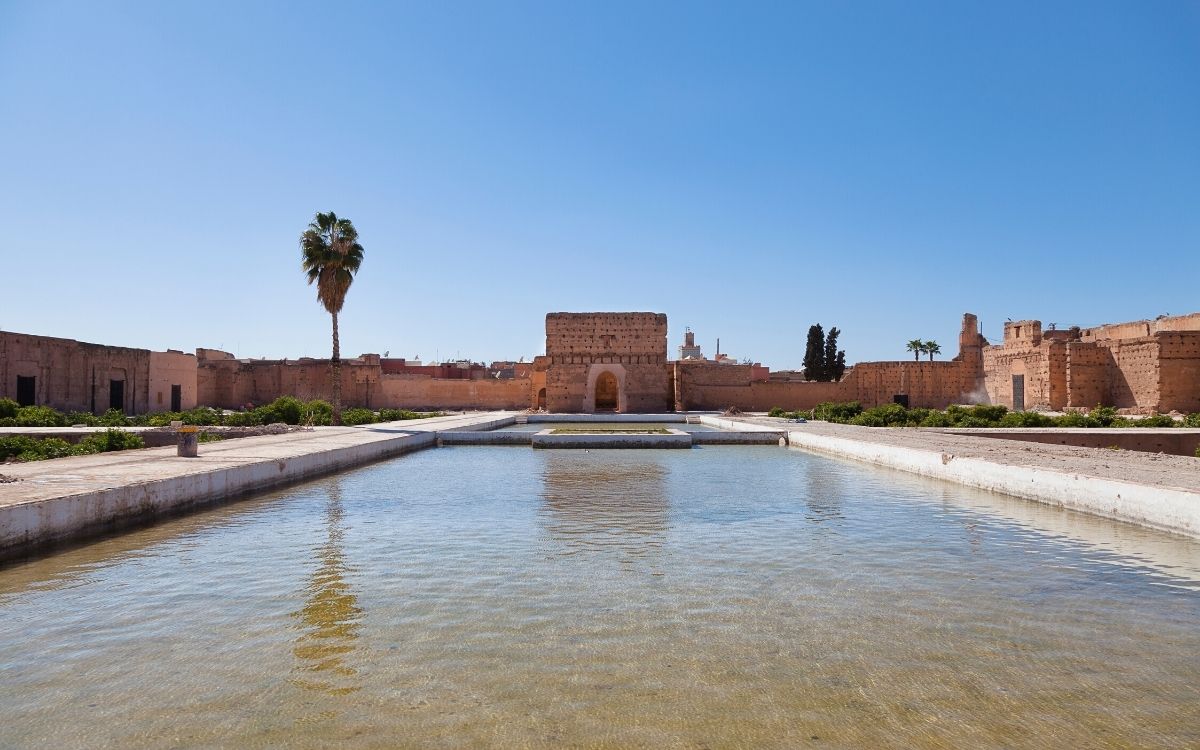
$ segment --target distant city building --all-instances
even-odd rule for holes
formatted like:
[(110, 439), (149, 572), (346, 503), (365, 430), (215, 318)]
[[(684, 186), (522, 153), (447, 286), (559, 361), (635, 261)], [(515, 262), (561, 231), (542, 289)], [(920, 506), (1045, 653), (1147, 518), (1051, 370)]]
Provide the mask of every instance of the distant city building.
[(695, 344), (695, 338), (694, 334), (690, 328), (685, 328), (684, 343), (678, 347), (678, 359), (683, 360), (700, 360), (704, 359), (702, 352), (701, 347)]

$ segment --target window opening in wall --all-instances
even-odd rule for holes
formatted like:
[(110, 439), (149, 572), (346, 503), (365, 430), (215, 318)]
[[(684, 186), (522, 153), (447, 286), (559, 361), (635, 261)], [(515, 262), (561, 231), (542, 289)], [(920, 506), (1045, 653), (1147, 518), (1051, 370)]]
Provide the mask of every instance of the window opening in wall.
[(181, 385), (176, 384), (171, 386), (171, 403), (170, 410), (174, 412), (178, 412), (182, 411), (181, 404), (182, 399), (181, 396)]
[(20, 406), (30, 406), (35, 405), (36, 397), (36, 376), (17, 376), (17, 401)]

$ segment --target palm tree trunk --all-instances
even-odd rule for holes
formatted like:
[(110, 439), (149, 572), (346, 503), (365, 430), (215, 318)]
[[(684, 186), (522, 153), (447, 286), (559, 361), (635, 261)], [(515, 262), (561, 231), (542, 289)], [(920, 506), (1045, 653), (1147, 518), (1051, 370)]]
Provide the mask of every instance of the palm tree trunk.
[(341, 408), (341, 374), (340, 345), (337, 313), (332, 313), (332, 351), (331, 366), (332, 388), (332, 424), (339, 427), (342, 423)]

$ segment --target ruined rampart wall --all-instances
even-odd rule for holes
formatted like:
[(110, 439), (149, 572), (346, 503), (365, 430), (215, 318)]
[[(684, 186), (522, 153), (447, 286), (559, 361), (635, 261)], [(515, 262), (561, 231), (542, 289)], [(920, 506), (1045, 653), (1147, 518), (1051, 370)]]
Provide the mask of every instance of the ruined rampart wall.
[(596, 381), (607, 372), (618, 382), (619, 410), (629, 412), (649, 412), (669, 410), (671, 406), (668, 386), (669, 374), (666, 367), (667, 325), (666, 315), (655, 313), (551, 313), (546, 316), (546, 354), (548, 361), (546, 376), (547, 408), (553, 412), (590, 412), (595, 410)]
[(1110, 351), (1110, 362), (1108, 370), (1109, 387), (1108, 400), (1105, 405), (1141, 411), (1156, 411), (1160, 409), (1159, 384), (1159, 343), (1155, 336), (1137, 339), (1120, 339), (1104, 341), (1101, 345)]
[(180, 409), (185, 410), (195, 408), (197, 404), (198, 381), (197, 360), (194, 355), (173, 351), (166, 352), (151, 352), (149, 362), (149, 410), (154, 412), (170, 410), (172, 406), (172, 388), (177, 385), (180, 389)]
[(124, 382), (121, 407), (128, 415), (147, 412), (151, 352), (147, 350), (92, 344), (73, 340), (16, 333), (0, 332), (0, 398), (19, 400), (18, 379), (32, 378), (34, 404), (48, 406), (64, 411), (86, 411), (101, 414), (110, 407), (111, 381)]
[[(1200, 331), (1173, 331), (1158, 334), (1159, 347), (1159, 359), (1160, 409), (1164, 411), (1176, 410), (1188, 413), (1200, 412)], [(1195, 317), (1200, 324), (1200, 313)]]
[(1109, 371), (1113, 365), (1110, 349), (1081, 341), (1067, 343), (1067, 379), (1068, 407), (1089, 409), (1099, 405), (1111, 402), (1109, 383), (1110, 379)]
[(374, 408), (405, 408), (415, 410), (475, 409), (482, 410), (524, 410), (533, 406), (532, 382), (531, 378), (493, 379), (447, 379), (402, 375), (385, 375), (380, 382)]
[[(369, 408), (405, 408), (418, 410), (467, 409), (525, 409), (531, 406), (531, 380), (527, 378), (500, 380), (493, 379), (437, 378), (416, 374), (383, 374), (377, 356), (366, 356), (342, 362), (342, 401), (345, 406), (363, 406)], [(218, 359), (201, 363), (198, 380), (200, 403), (230, 409), (267, 403), (280, 396), (289, 395), (305, 400), (330, 398), (332, 391), (332, 371), (328, 360), (306, 359), (295, 361), (270, 360), (246, 361)]]
[(960, 361), (938, 362), (917, 362), (898, 361), (858, 363), (838, 382), (782, 381), (754, 381), (750, 365), (722, 365), (699, 363), (676, 363), (674, 367), (677, 408), (687, 410), (715, 410), (734, 406), (744, 411), (763, 411), (776, 407), (792, 410), (812, 408), (823, 401), (857, 401), (867, 408), (893, 402), (895, 395), (907, 395), (911, 407), (939, 408), (977, 398), (974, 369)]

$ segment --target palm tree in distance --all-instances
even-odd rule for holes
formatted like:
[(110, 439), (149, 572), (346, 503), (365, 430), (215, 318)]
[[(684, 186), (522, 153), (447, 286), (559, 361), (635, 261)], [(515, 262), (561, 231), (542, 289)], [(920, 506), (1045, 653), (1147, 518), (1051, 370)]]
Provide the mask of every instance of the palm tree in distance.
[(926, 341), (924, 344), (924, 351), (929, 354), (930, 361), (932, 362), (935, 355), (941, 353), (940, 347), (936, 341)]
[(350, 220), (337, 217), (333, 212), (323, 213), (318, 212), (301, 237), (302, 267), (309, 284), (317, 284), (317, 299), (332, 316), (332, 351), (331, 366), (333, 411), (332, 424), (341, 425), (341, 370), (338, 314), (342, 310), (347, 292), (363, 260), (364, 249), (358, 242), (358, 234)]
[(907, 351), (914, 353), (914, 361), (919, 361), (920, 355), (926, 351), (925, 346), (925, 342), (920, 339), (913, 339), (908, 342), (906, 347)]

